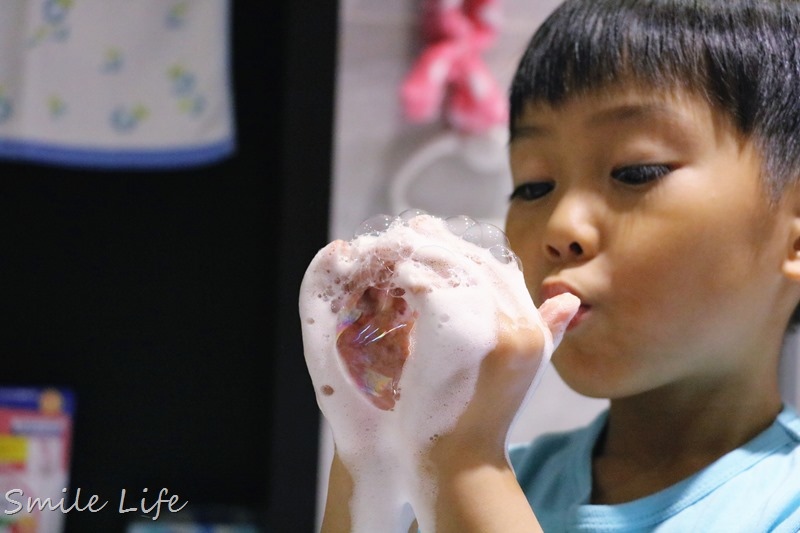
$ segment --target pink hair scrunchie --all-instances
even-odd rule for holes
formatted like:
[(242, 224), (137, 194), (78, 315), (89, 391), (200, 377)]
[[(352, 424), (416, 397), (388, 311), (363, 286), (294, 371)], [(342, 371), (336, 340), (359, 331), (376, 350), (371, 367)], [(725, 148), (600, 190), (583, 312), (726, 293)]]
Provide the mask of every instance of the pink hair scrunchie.
[(482, 58), (482, 53), (494, 43), (500, 21), (500, 11), (499, 0), (429, 0), (424, 11), (423, 27), (429, 42), (408, 74), (401, 87), (401, 97), (407, 118), (413, 122), (430, 122), (443, 115), (448, 125), (463, 133), (480, 133), (508, 122), (508, 111), (505, 95), (492, 75)]

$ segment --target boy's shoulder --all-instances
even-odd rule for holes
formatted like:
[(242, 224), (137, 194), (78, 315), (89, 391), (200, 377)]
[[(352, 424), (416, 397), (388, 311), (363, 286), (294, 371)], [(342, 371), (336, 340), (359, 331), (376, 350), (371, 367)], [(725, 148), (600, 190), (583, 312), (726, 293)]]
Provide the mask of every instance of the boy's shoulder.
[(687, 515), (693, 511), (713, 523), (727, 526), (729, 531), (763, 531), (793, 533), (800, 531), (800, 416), (795, 408), (786, 405), (770, 428), (742, 447), (732, 452), (704, 471), (686, 481), (694, 481), (692, 489), (703, 484), (711, 488), (706, 496), (687, 508)]
[(591, 489), (591, 453), (598, 436), (603, 429), (607, 414), (603, 414), (587, 427), (565, 432), (545, 435), (528, 444), (511, 446), (509, 455), (520, 483), (537, 512), (540, 522), (557, 530), (565, 524), (592, 524), (627, 531), (650, 531), (657, 526), (666, 531), (685, 531), (707, 526), (715, 531), (765, 531), (797, 533), (800, 529), (800, 418), (796, 409), (787, 405), (768, 429), (743, 446), (729, 453), (698, 473), (662, 491), (625, 504), (610, 506), (587, 505)]

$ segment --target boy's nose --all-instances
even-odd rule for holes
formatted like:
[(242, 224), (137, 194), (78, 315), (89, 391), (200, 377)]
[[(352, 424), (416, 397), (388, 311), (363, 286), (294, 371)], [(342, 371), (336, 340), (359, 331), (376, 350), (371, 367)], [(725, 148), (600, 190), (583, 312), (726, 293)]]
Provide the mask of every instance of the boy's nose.
[(557, 260), (561, 259), (567, 256), (574, 258), (580, 258), (583, 254), (583, 246), (579, 243), (574, 241), (564, 248), (554, 246), (550, 244), (545, 245), (547, 255), (552, 259)]
[(558, 204), (548, 220), (543, 246), (546, 258), (554, 262), (586, 261), (597, 253), (599, 238), (598, 229), (592, 221), (592, 212), (590, 202), (587, 198), (565, 197)]

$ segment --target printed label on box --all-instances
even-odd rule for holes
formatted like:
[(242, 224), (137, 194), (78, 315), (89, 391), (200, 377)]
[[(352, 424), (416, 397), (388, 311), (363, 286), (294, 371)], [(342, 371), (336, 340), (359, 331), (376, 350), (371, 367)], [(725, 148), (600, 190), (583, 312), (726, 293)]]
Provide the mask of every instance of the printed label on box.
[(65, 516), (63, 512), (51, 510), (53, 505), (65, 499), (68, 486), (74, 407), (74, 398), (70, 390), (53, 388), (16, 387), (0, 387), (0, 533), (57, 533), (63, 530)]

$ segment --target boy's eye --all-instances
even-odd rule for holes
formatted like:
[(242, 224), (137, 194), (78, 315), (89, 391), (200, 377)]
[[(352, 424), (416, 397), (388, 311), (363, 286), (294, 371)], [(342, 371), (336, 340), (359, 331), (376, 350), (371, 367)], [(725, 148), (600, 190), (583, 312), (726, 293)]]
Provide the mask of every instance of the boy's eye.
[(611, 177), (616, 180), (625, 184), (632, 185), (642, 185), (658, 179), (668, 174), (671, 170), (669, 166), (661, 164), (655, 164), (651, 165), (640, 165), (623, 167), (612, 170)]
[(529, 182), (520, 185), (515, 188), (510, 197), (510, 200), (532, 201), (543, 197), (553, 190), (555, 186), (552, 182)]

